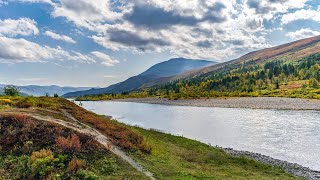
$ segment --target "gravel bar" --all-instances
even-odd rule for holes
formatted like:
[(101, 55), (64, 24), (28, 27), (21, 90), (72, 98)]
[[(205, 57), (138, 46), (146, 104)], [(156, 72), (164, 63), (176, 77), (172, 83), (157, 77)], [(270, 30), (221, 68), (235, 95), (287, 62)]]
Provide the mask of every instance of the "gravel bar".
[(320, 100), (310, 99), (289, 98), (271, 97), (241, 97), (237, 98), (224, 98), (202, 99), (188, 99), (170, 100), (163, 98), (139, 98), (117, 99), (111, 101), (126, 102), (146, 103), (153, 104), (171, 105), (182, 106), (186, 106), (209, 107), (234, 108), (240, 108), (263, 109), (271, 109), (294, 110), (320, 110)]

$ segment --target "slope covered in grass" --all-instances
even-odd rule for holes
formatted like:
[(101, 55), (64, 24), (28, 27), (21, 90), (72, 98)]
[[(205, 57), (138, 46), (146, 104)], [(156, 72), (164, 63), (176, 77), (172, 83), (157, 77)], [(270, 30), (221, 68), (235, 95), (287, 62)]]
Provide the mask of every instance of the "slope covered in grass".
[(86, 110), (64, 99), (56, 98), (46, 98), (0, 97), (0, 104), (3, 108), (0, 112), (0, 140), (1, 144), (0, 163), (0, 179), (7, 179), (11, 177), (18, 179), (58, 177), (65, 179), (72, 177), (83, 179), (88, 175), (92, 179), (121, 179), (125, 177), (131, 179), (147, 179), (143, 175), (135, 170), (128, 164), (116, 157), (109, 151), (103, 148), (88, 136), (74, 132), (69, 129), (50, 123), (40, 121), (24, 116), (19, 115), (9, 116), (4, 114), (9, 112), (39, 114), (60, 119), (64, 121), (71, 121), (67, 117), (63, 117), (61, 111), (67, 111), (80, 121), (87, 124), (113, 139), (113, 143), (118, 145), (136, 161), (153, 174), (158, 179), (298, 179), (293, 176), (285, 173), (281, 170), (249, 159), (234, 157), (218, 149), (199, 142), (158, 132), (125, 125), (104, 116), (100, 116)]

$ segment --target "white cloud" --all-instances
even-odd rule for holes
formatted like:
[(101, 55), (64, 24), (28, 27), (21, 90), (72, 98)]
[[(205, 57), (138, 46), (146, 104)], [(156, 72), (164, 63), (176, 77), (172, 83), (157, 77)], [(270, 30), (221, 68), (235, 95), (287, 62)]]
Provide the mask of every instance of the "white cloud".
[(44, 3), (53, 4), (52, 0), (19, 0), (20, 2), (31, 3)]
[(320, 34), (320, 32), (318, 31), (314, 31), (308, 28), (306, 29), (301, 29), (297, 31), (293, 32), (290, 32), (286, 34), (286, 36), (294, 40), (298, 40), (311, 37), (315, 36), (319, 36)]
[[(267, 21), (273, 23), (290, 10), (300, 10), (306, 7), (307, 0), (230, 0), (226, 1), (220, 0), (147, 0), (136, 0), (128, 1), (118, 0), (114, 1), (110, 0), (61, 0), (52, 2), (52, 17), (63, 17), (67, 20), (74, 23), (77, 27), (86, 29), (92, 32), (91, 37), (93, 41), (102, 46), (113, 51), (129, 51), (133, 53), (168, 52), (175, 56), (180, 56), (191, 58), (211, 59), (219, 61), (224, 61), (240, 55), (249, 51), (270, 47), (266, 39), (272, 30), (264, 25)], [(95, 53), (91, 54), (100, 59), (105, 59), (106, 65), (113, 65), (112, 60), (109, 56), (103, 58)]]
[(5, 35), (13, 37), (19, 35), (27, 36), (37, 34), (39, 33), (39, 31), (36, 25), (37, 25), (35, 21), (31, 19), (27, 18), (22, 18), (18, 19), (10, 19), (0, 20), (0, 35)]
[(57, 48), (53, 48), (46, 46), (41, 46), (33, 42), (28, 41), (24, 39), (16, 39), (5, 37), (0, 37), (0, 63), (8, 63), (10, 64), (26, 62), (46, 62), (50, 60), (58, 60), (62, 61), (66, 60), (70, 60), (82, 63), (92, 63), (96, 62), (89, 56), (81, 54), (77, 52), (72, 52), (70, 53), (64, 50), (59, 47)]
[(65, 17), (69, 21), (73, 22), (78, 26), (87, 28), (91, 30), (94, 30), (95, 25), (101, 23), (108, 22), (112, 22), (117, 19), (119, 19), (122, 15), (121, 13), (111, 10), (111, 1), (107, 0), (102, 1), (100, 0), (60, 0), (60, 2), (53, 5), (54, 11), (53, 9), (52, 16), (55, 17)]
[(320, 16), (319, 11), (312, 10), (308, 9), (308, 10), (307, 10), (304, 9), (296, 11), (296, 12), (283, 15), (281, 20), (282, 24), (287, 24), (294, 21), (299, 20), (313, 20), (319, 22), (320, 22)]
[(90, 53), (92, 54), (100, 60), (102, 65), (107, 66), (113, 66), (118, 63), (119, 63), (119, 61), (110, 57), (109, 55), (96, 51), (94, 51)]
[(0, 0), (0, 7), (3, 5), (7, 5), (9, 3), (5, 0)]
[(76, 42), (76, 41), (72, 39), (72, 38), (65, 35), (61, 35), (53, 32), (51, 31), (47, 31), (44, 33), (45, 35), (57, 40), (64, 41), (66, 42), (75, 44)]

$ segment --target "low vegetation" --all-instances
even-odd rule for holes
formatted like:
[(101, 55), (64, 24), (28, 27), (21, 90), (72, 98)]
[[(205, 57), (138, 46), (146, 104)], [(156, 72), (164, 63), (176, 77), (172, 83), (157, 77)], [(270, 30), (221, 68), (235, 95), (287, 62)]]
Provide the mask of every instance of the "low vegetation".
[[(1, 106), (7, 107), (0, 114), (0, 179), (125, 179), (148, 179), (140, 173), (136, 171), (128, 164), (112, 154), (90, 137), (51, 123), (39, 121), (21, 114), (8, 115), (7, 112), (29, 112), (49, 116), (59, 116), (59, 112), (65, 110), (75, 118), (97, 129), (112, 138), (114, 143), (123, 148), (134, 159), (155, 175), (156, 179), (297, 179), (296, 177), (286, 174), (280, 169), (265, 165), (249, 159), (233, 157), (218, 149), (199, 142), (158, 132), (125, 125), (105, 117), (94, 114), (64, 99), (43, 97), (39, 98), (27, 97), (0, 97)], [(58, 117), (62, 120), (68, 120), (68, 118)]]
[(29, 117), (17, 114), (18, 115), (1, 115), (0, 118), (0, 179), (78, 179), (103, 179), (107, 178), (121, 179), (125, 178), (138, 179), (144, 179), (144, 176), (133, 169), (120, 159), (116, 157), (95, 141), (91, 137), (74, 132), (70, 130), (54, 124), (37, 121)]
[(37, 108), (48, 109), (58, 111), (66, 110), (69, 113), (74, 117), (82, 122), (90, 125), (95, 128), (99, 130), (103, 133), (111, 138), (115, 144), (129, 151), (139, 150), (145, 153), (151, 153), (151, 148), (144, 140), (144, 138), (123, 125), (110, 120), (109, 118), (97, 115), (84, 109), (69, 101), (64, 99), (59, 98), (39, 97), (40, 98), (32, 97), (5, 97), (0, 99), (0, 107), (9, 106), (19, 108)]

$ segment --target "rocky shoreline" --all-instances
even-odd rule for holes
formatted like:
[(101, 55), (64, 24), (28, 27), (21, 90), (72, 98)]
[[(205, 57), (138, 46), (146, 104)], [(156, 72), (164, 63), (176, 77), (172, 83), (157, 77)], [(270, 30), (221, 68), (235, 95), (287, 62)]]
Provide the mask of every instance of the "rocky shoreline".
[(262, 109), (269, 109), (292, 110), (320, 110), (320, 100), (308, 99), (291, 98), (269, 97), (240, 97), (238, 98), (224, 98), (202, 99), (194, 99), (170, 100), (162, 98), (139, 98), (117, 99), (111, 101), (126, 102), (144, 103), (155, 104), (182, 106), (210, 107), (233, 108), (239, 108)]
[(312, 180), (319, 180), (320, 178), (320, 171), (316, 171), (306, 167), (304, 167), (298, 164), (272, 158), (273, 157), (266, 156), (258, 153), (254, 153), (252, 152), (235, 150), (231, 148), (226, 148), (216, 147), (226, 152), (227, 153), (237, 157), (245, 157), (251, 159), (253, 159), (257, 161), (274, 167), (278, 167), (280, 168), (287, 173), (300, 177), (301, 177)]

